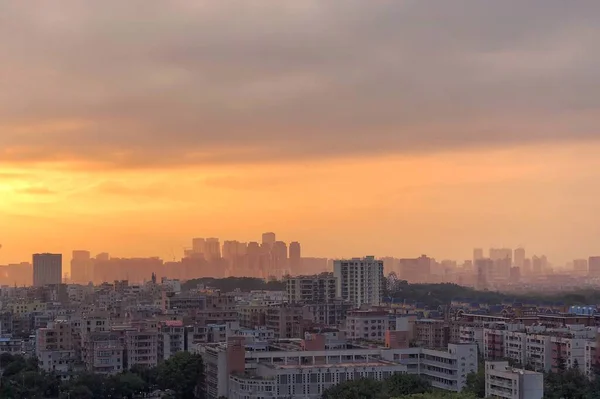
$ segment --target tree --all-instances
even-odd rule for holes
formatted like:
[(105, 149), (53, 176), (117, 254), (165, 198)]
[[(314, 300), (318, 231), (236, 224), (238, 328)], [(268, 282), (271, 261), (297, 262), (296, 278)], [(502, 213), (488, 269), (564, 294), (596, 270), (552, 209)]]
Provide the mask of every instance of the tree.
[(429, 392), (431, 391), (431, 384), (419, 376), (406, 374), (394, 374), (383, 382), (383, 390), (385, 394), (392, 397), (413, 394), (417, 394)]
[(322, 395), (322, 399), (386, 399), (390, 397), (389, 395), (385, 395), (383, 391), (383, 383), (372, 379), (363, 378), (345, 382), (332, 387), (324, 391)]
[(467, 382), (464, 392), (472, 395), (479, 398), (485, 398), (485, 372), (484, 367), (480, 366), (476, 373), (470, 373), (467, 377)]
[(204, 384), (204, 369), (202, 357), (198, 355), (194, 355), (187, 352), (179, 352), (168, 360), (160, 364), (156, 369), (156, 380), (159, 389), (164, 390), (170, 389), (174, 391), (176, 399), (189, 399), (202, 397), (202, 388)]
[(393, 398), (396, 399), (476, 399), (477, 397), (472, 394), (468, 393), (464, 393), (446, 392), (434, 391), (436, 392), (422, 393), (416, 394), (403, 396), (399, 398)]

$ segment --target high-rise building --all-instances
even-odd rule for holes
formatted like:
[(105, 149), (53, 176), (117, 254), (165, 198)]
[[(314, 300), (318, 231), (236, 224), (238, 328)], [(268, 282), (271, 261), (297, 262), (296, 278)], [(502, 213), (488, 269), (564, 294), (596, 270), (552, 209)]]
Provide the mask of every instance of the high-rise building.
[(477, 274), (476, 288), (480, 290), (487, 289), (488, 287), (488, 283), (490, 279), (494, 272), (494, 260), (487, 258), (478, 259), (475, 263), (475, 267)]
[(194, 238), (192, 241), (192, 252), (195, 254), (204, 254), (206, 250), (206, 240), (203, 238)]
[(532, 263), (531, 259), (527, 258), (523, 260), (523, 266), (521, 272), (522, 275), (529, 276), (532, 274)]
[(81, 250), (76, 250), (72, 252), (71, 269), (71, 281), (75, 283), (83, 284), (87, 284), (93, 280), (93, 262), (91, 258), (91, 254), (89, 251)]
[(279, 279), (284, 276), (289, 274), (288, 259), (288, 251), (287, 244), (282, 241), (276, 241), (273, 245), (271, 252), (273, 269), (274, 269), (274, 275)]
[(222, 256), (226, 262), (229, 269), (230, 275), (237, 275), (245, 273), (242, 268), (245, 264), (245, 257), (247, 249), (247, 244), (236, 241), (226, 241), (223, 243)]
[(325, 303), (335, 300), (336, 296), (336, 280), (332, 273), (322, 273), (318, 275), (289, 277), (286, 280), (288, 302), (293, 303), (299, 302), (308, 303)]
[(584, 276), (588, 274), (588, 260), (586, 259), (577, 259), (573, 261), (573, 271), (576, 275), (583, 276)]
[(204, 255), (206, 260), (210, 262), (211, 261), (215, 261), (221, 259), (221, 250), (220, 243), (218, 238), (207, 238), (205, 241), (205, 248)]
[(261, 275), (260, 264), (261, 250), (260, 245), (256, 242), (249, 242), (247, 246), (247, 256), (246, 254), (247, 262), (247, 267), (251, 275), (253, 276), (264, 277)]
[(275, 244), (276, 240), (276, 234), (272, 232), (262, 233), (262, 244), (268, 246), (270, 249)]
[(484, 257), (484, 252), (482, 248), (475, 248), (473, 251), (473, 262), (475, 263), (477, 260), (485, 258)]
[(600, 256), (590, 256), (588, 260), (588, 264), (589, 276), (592, 277), (600, 277)]
[(510, 259), (512, 260), (513, 253), (512, 249), (508, 248), (490, 248), (489, 253), (489, 258), (493, 260)]
[(539, 257), (534, 255), (532, 258), (532, 274), (535, 275), (539, 275), (537, 276), (544, 274), (547, 270), (548, 265), (547, 256), (543, 255)]
[(57, 285), (62, 283), (62, 254), (53, 254), (45, 253), (43, 254), (33, 254), (33, 285), (37, 287), (48, 285)]
[(291, 242), (289, 246), (289, 264), (290, 270), (292, 274), (298, 274), (301, 272), (302, 266), (301, 250), (301, 246), (299, 242)]
[(101, 253), (97, 255), (96, 258), (97, 261), (108, 261), (110, 259), (110, 255), (107, 253)]
[(524, 264), (526, 253), (524, 248), (518, 248), (514, 250), (514, 265), (517, 267), (522, 268)]
[(377, 305), (382, 304), (384, 287), (385, 283), (383, 261), (377, 260), (372, 256), (368, 256), (364, 258), (356, 258), (334, 261), (334, 276), (336, 279), (336, 296), (353, 304), (354, 306), (359, 307), (364, 304)]
[(432, 259), (423, 254), (420, 258), (411, 258), (399, 259), (400, 278), (412, 283), (424, 283), (429, 281), (431, 273), (431, 267)]

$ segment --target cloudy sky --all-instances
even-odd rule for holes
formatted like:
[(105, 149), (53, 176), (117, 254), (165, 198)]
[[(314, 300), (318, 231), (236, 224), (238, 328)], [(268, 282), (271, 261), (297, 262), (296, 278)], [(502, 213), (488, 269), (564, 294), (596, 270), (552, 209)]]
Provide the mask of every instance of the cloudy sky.
[(393, 255), (407, 257), (426, 253), (438, 258), (469, 258), (473, 246), (526, 246), (530, 253), (545, 253), (556, 263), (600, 253), (600, 136), (599, 129), (600, 86), (600, 4), (597, 0), (463, 1), (392, 0), (212, 1), (180, 0), (28, 1), (8, 0), (0, 2), (0, 244), (0, 264), (29, 258), (31, 252), (85, 248), (126, 256), (179, 254), (193, 235), (256, 241), (263, 230), (276, 230), (283, 240), (301, 240), (306, 255), (323, 256)]

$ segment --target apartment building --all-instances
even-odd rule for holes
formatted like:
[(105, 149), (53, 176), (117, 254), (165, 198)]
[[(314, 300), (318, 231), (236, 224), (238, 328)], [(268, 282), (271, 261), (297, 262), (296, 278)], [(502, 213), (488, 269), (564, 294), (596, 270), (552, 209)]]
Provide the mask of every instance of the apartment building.
[(25, 351), (23, 339), (8, 337), (0, 337), (0, 353), (21, 354)]
[(278, 306), (271, 306), (267, 309), (265, 321), (266, 327), (274, 331), (275, 337), (276, 339), (287, 338), (293, 338), (300, 337), (302, 333), (303, 307), (300, 305), (286, 304), (282, 304)]
[(510, 399), (542, 399), (544, 395), (544, 382), (542, 373), (520, 369), (510, 368), (507, 361), (486, 361), (485, 366), (486, 397)]
[(388, 329), (388, 322), (389, 316), (386, 311), (364, 311), (356, 310), (348, 313), (346, 318), (345, 327), (346, 337), (351, 340), (359, 339), (383, 342), (385, 339), (385, 333)]
[(418, 319), (414, 321), (414, 340), (416, 344), (428, 348), (445, 348), (450, 342), (450, 325), (443, 320), (431, 319)]
[(304, 304), (304, 315), (305, 319), (309, 320), (315, 324), (325, 326), (338, 326), (345, 321), (348, 311), (350, 311), (352, 307), (351, 303), (341, 300), (334, 300), (323, 303), (318, 303)]
[(73, 331), (71, 323), (67, 321), (57, 321), (49, 324), (47, 328), (40, 328), (36, 330), (36, 354), (40, 367), (47, 372), (55, 372), (64, 376), (72, 371), (77, 359), (73, 335)]
[(125, 331), (125, 346), (126, 352), (127, 368), (130, 369), (135, 365), (140, 365), (150, 368), (155, 367), (158, 363), (158, 331), (147, 329), (137, 329)]
[(286, 281), (287, 301), (291, 303), (325, 303), (336, 299), (336, 279), (332, 273), (321, 273), (321, 274), (309, 276), (299, 276), (287, 278)]
[(93, 373), (106, 374), (117, 374), (124, 371), (125, 346), (123, 342), (122, 336), (119, 332), (109, 331), (88, 332), (83, 335), (82, 354), (82, 359), (85, 365), (86, 370)]
[(561, 367), (565, 369), (572, 368), (577, 368), (582, 371), (584, 370), (586, 359), (585, 353), (587, 340), (583, 338), (574, 338), (566, 336), (551, 336), (550, 340), (552, 349), (552, 370), (556, 372), (560, 371)]
[(384, 275), (383, 260), (377, 260), (372, 256), (368, 256), (364, 258), (356, 258), (334, 261), (334, 276), (336, 280), (336, 297), (348, 301), (357, 308), (365, 304), (378, 306), (382, 303), (385, 280)]
[(238, 316), (241, 327), (248, 328), (253, 328), (257, 326), (264, 326), (266, 323), (266, 315), (269, 305), (263, 304), (245, 304), (238, 306)]
[(480, 354), (484, 354), (484, 328), (482, 324), (476, 323), (461, 323), (459, 326), (459, 343), (473, 343), (477, 345)]
[(158, 360), (167, 360), (177, 352), (185, 351), (186, 348), (185, 343), (185, 328), (182, 321), (178, 320), (174, 320), (170, 321), (165, 321), (160, 323), (158, 337)]

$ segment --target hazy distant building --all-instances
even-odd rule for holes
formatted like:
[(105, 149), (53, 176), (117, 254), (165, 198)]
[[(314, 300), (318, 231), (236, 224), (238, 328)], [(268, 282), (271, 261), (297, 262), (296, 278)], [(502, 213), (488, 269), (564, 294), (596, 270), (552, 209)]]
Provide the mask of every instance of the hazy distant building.
[(576, 275), (583, 276), (584, 276), (588, 274), (588, 260), (586, 259), (577, 259), (573, 261), (573, 271)]
[(262, 233), (262, 244), (267, 246), (270, 248), (272, 248), (276, 241), (276, 234), (272, 232)]
[(591, 256), (593, 257), (589, 257), (588, 264), (589, 276), (592, 277), (600, 277), (600, 256)]
[(260, 264), (261, 250), (259, 243), (255, 242), (249, 242), (247, 246), (246, 253), (246, 264), (250, 275), (260, 277), (264, 277), (260, 268)]
[(539, 257), (534, 255), (532, 258), (532, 274), (537, 276), (541, 275), (546, 271), (547, 267), (547, 260), (546, 256), (543, 255)]
[(513, 253), (512, 249), (508, 248), (490, 248), (489, 253), (489, 258), (493, 260), (505, 259), (509, 259), (512, 260)]
[(287, 244), (282, 241), (276, 241), (273, 245), (271, 250), (272, 264), (274, 275), (279, 279), (284, 276), (289, 274), (288, 259), (288, 251)]
[(218, 260), (221, 258), (221, 250), (220, 243), (218, 238), (207, 238), (205, 241), (205, 245), (204, 256), (206, 260), (210, 262)]
[(516, 267), (523, 268), (524, 263), (526, 255), (526, 252), (524, 248), (518, 248), (514, 250), (514, 264)]
[(206, 244), (206, 240), (203, 238), (194, 238), (192, 241), (192, 252), (195, 254), (204, 254), (205, 252)]
[(484, 252), (482, 248), (475, 248), (473, 251), (473, 262), (474, 264), (477, 260), (485, 258), (484, 257)]
[(477, 274), (476, 289), (483, 290), (488, 288), (488, 284), (490, 279), (494, 273), (494, 260), (487, 258), (478, 259), (475, 263), (475, 267)]
[(530, 276), (532, 273), (532, 263), (531, 259), (527, 258), (523, 260), (523, 266), (521, 269), (521, 274), (526, 276)]
[(354, 306), (359, 307), (364, 304), (379, 305), (382, 303), (385, 283), (383, 261), (377, 260), (372, 256), (368, 256), (364, 258), (356, 258), (334, 261), (334, 276), (336, 279), (336, 296), (353, 304)]
[(43, 254), (33, 254), (33, 285), (37, 287), (48, 285), (57, 285), (62, 283), (62, 254), (51, 254), (45, 253)]
[(101, 253), (97, 255), (95, 259), (97, 260), (95, 261), (108, 261), (110, 259), (110, 255), (107, 253)]
[(93, 262), (91, 258), (91, 254), (89, 251), (81, 250), (76, 250), (72, 252), (71, 269), (71, 281), (74, 283), (83, 284), (87, 284), (93, 280)]
[(416, 283), (423, 283), (429, 281), (431, 274), (431, 267), (432, 259), (423, 254), (420, 258), (409, 258), (399, 259), (400, 278), (409, 282)]
[(291, 274), (296, 274), (301, 273), (302, 267), (301, 246), (299, 242), (291, 242), (289, 246), (289, 266)]
[(519, 267), (511, 267), (510, 270), (510, 276), (509, 281), (512, 283), (519, 283), (521, 276)]

